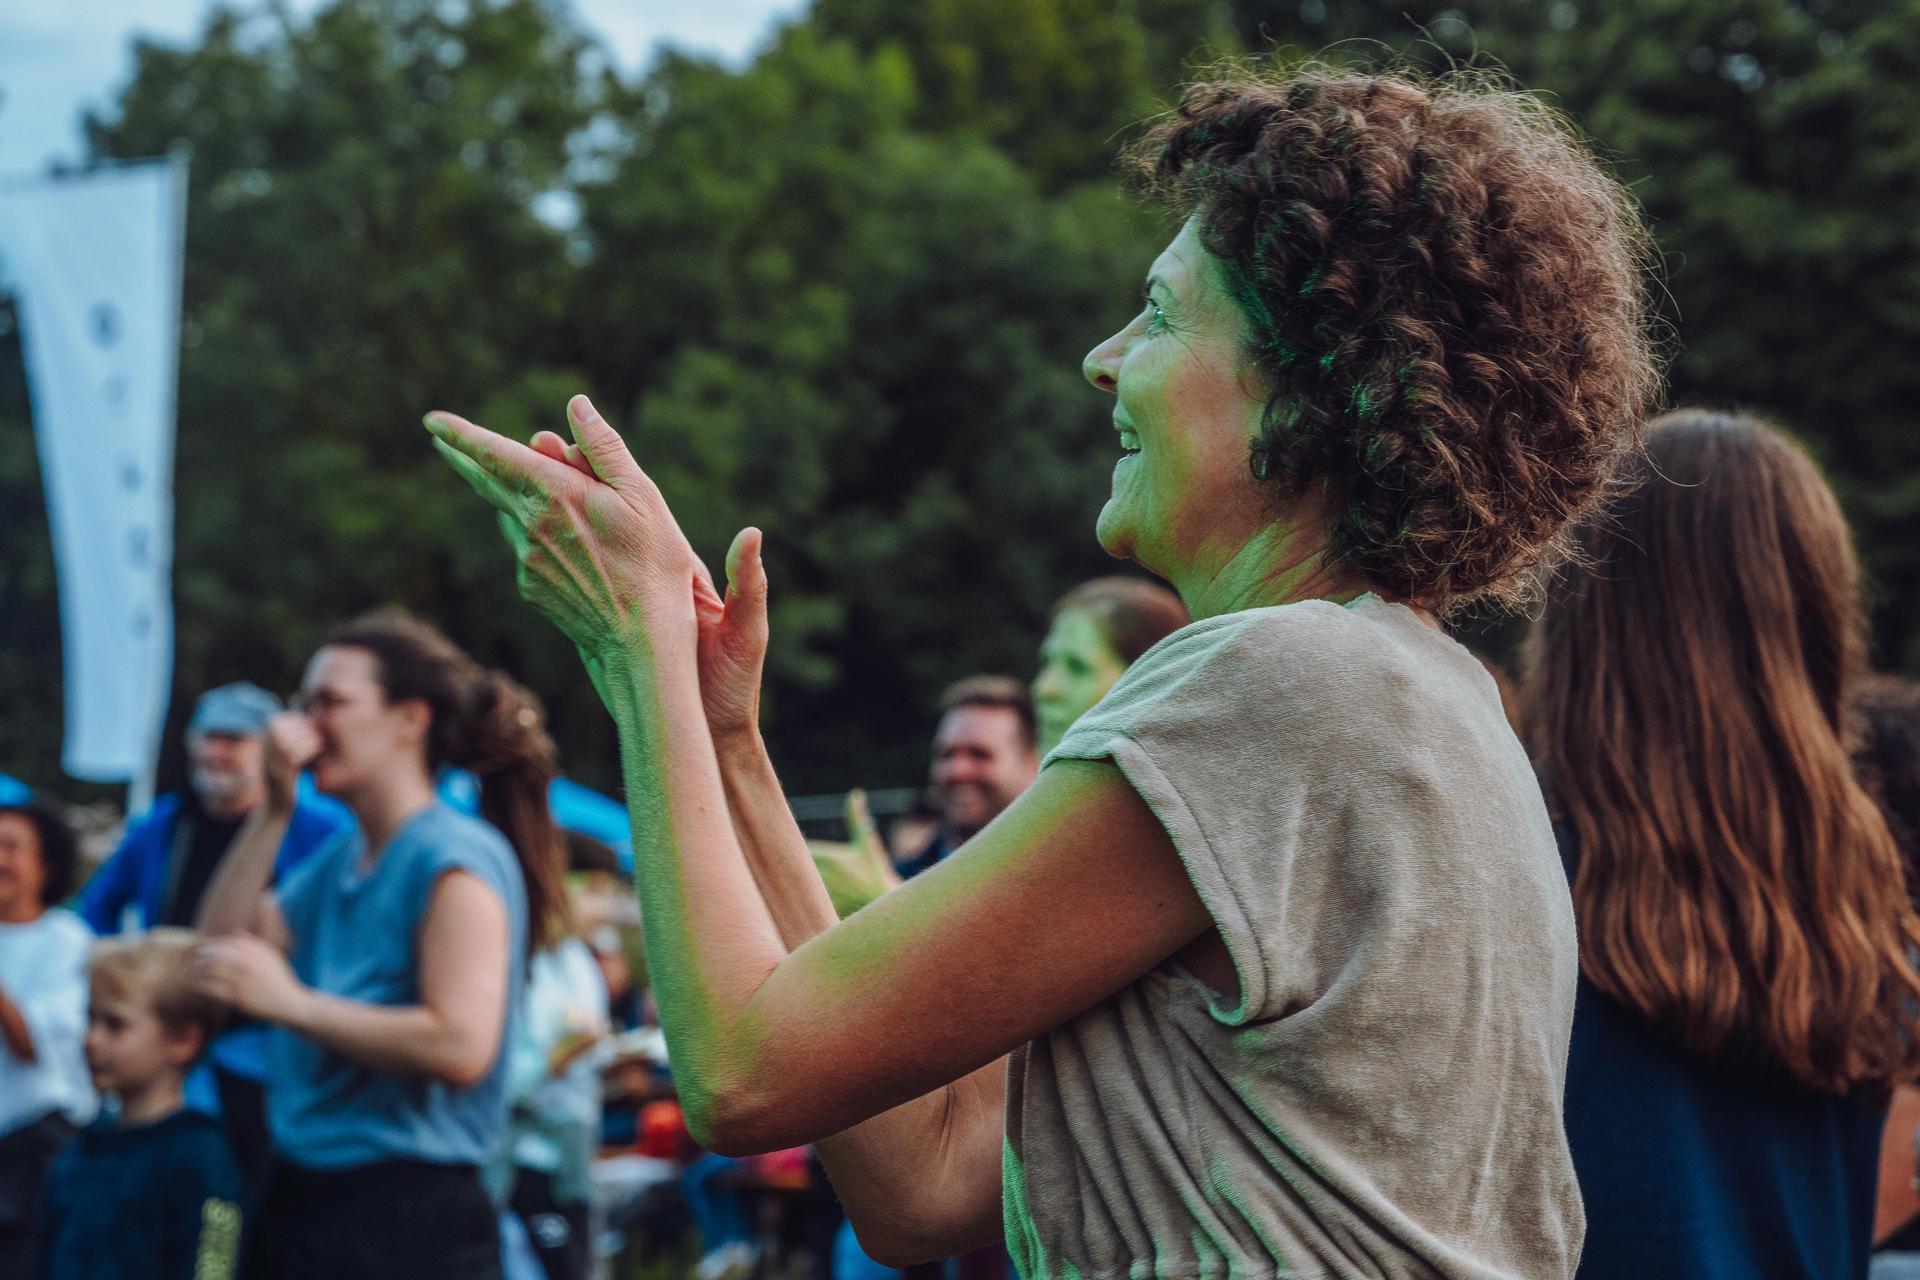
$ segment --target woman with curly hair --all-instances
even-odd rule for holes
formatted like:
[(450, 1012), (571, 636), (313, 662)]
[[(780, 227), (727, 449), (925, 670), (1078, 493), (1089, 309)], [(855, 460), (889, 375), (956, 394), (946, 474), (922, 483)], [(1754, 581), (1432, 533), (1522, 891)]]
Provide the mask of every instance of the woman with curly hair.
[(1643, 232), (1626, 198), (1557, 119), (1524, 93), (1384, 75), (1304, 72), (1199, 84), (1133, 151), (1148, 185), (1185, 223), (1149, 272), (1140, 313), (1085, 358), (1087, 379), (1110, 395), (1122, 454), (1096, 531), (1101, 545), (1170, 581), (1196, 620), (1142, 657), (1054, 749), (1034, 786), (949, 860), (838, 924), (755, 729), (767, 589), (753, 529), (735, 541), (722, 600), (650, 480), (584, 396), (568, 406), (576, 445), (544, 432), (527, 448), (445, 413), (428, 416), (437, 445), (516, 532), (524, 593), (573, 638), (620, 728), (648, 945), (689, 1124), (710, 1148), (742, 1152), (816, 1140), (868, 1251), (887, 1263), (943, 1256), (1003, 1232), (1023, 1276), (1567, 1276), (1584, 1226), (1560, 1112), (1576, 970), (1572, 907), (1537, 784), (1483, 668), (1440, 630), (1438, 615), (1471, 599), (1519, 595), (1604, 491), (1656, 384), (1642, 289)]
[[(275, 1154), (249, 1228), (246, 1273), (260, 1278), (500, 1276), (499, 1222), (479, 1175), (505, 1134), (507, 1113), (505, 1042), (531, 954), (547, 947), (563, 910), (564, 845), (547, 807), (555, 754), (536, 700), (507, 676), (485, 669), (429, 625), (396, 610), (361, 617), (335, 630), (308, 663), (297, 711), (275, 716), (267, 731), (268, 800), (243, 825), (202, 901), (196, 973), (201, 990), (277, 1028), (269, 1046), (267, 1104)], [(353, 812), (357, 823), (276, 886), (268, 887), (302, 768)], [(471, 769), (480, 780), (483, 823), (437, 800), (433, 777), (446, 764)]]
[(1582, 535), (1594, 572), (1573, 576), (1544, 613), (1526, 648), (1526, 727), (1569, 862), (1583, 954), (1568, 1074), (1568, 1133), (1591, 1222), (1581, 1274), (1681, 1279), (1865, 1276), (1871, 1242), (1882, 1119), (1890, 1086), (1920, 1071), (1913, 1012), (1920, 1006), (1920, 933), (1895, 842), (1874, 802), (1856, 782), (1841, 728), (1863, 651), (1858, 569), (1844, 517), (1815, 466), (1782, 432), (1752, 417), (1689, 410), (1660, 417), (1649, 431), (1646, 461), (1612, 518)]

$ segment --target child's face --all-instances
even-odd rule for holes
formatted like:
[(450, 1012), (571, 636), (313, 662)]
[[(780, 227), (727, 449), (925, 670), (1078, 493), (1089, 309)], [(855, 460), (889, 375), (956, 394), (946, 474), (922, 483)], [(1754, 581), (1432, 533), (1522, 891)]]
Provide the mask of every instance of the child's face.
[(192, 1029), (169, 1029), (150, 1005), (137, 1000), (106, 998), (96, 993), (90, 1002), (88, 1030), (83, 1044), (94, 1087), (101, 1092), (137, 1093), (153, 1085), (183, 1075), (198, 1050), (198, 1033)]

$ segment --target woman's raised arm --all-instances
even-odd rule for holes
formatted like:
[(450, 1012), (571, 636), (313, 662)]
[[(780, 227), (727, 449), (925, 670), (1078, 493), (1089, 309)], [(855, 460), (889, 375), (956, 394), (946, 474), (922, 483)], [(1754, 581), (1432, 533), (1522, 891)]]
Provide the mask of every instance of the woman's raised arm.
[(689, 1122), (703, 1144), (720, 1151), (756, 1150), (819, 1140), (992, 1064), (1013, 1047), (1073, 1016), (1160, 962), (1208, 927), (1208, 918), (1160, 824), (1110, 764), (1057, 765), (958, 855), (845, 922), (827, 927), (790, 953), (739, 839), (700, 693), (696, 583), (703, 572), (658, 493), (608, 425), (579, 397), (570, 407), (578, 442), (593, 475), (444, 414), (428, 420), (441, 448), (472, 485), (522, 529), (521, 589), (581, 647), (619, 727), (647, 943)]

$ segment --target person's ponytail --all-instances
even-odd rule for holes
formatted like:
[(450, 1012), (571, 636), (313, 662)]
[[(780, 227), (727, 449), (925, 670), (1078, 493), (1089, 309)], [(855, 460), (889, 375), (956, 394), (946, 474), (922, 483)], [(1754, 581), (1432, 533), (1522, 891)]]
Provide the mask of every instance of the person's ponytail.
[(554, 745), (545, 727), (543, 714), (535, 695), (500, 671), (475, 668), (469, 720), (454, 737), (449, 762), (468, 769), (479, 779), (481, 815), (507, 837), (520, 862), (527, 895), (530, 951), (543, 951), (566, 932), (567, 908), (563, 879), (566, 857), (564, 840), (550, 813), (549, 787), (558, 772)]

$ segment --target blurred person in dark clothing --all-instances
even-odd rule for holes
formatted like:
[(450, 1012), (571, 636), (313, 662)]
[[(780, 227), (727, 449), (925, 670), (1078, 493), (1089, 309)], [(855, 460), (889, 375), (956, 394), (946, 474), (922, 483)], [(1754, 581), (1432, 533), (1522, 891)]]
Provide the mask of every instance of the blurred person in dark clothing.
[(42, 1265), (46, 1280), (189, 1280), (230, 1275), (237, 1259), (242, 1223), (242, 1181), (218, 1122), (184, 1106), (183, 1082), (192, 1064), (208, 1047), (222, 1019), (219, 1006), (192, 990), (190, 967), (196, 934), (165, 926), (135, 937), (96, 944), (88, 964), (90, 999), (85, 1049), (93, 1085), (117, 1101), (116, 1110), (82, 1131), (57, 1155), (48, 1184)]

